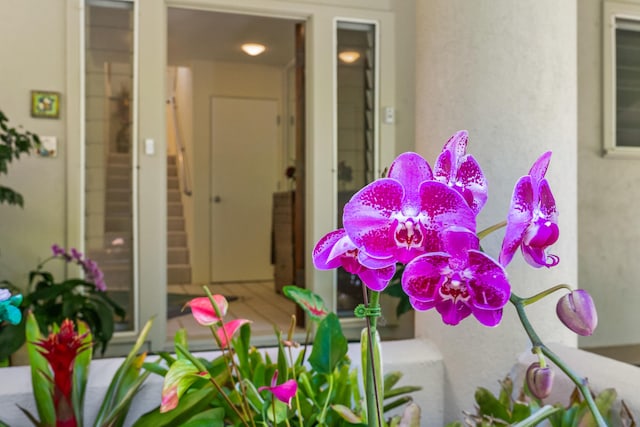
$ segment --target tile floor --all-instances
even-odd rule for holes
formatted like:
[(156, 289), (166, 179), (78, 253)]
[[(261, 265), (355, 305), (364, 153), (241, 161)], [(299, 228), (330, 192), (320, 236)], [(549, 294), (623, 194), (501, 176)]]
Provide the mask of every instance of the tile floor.
[[(243, 318), (252, 320), (252, 344), (257, 345), (272, 345), (276, 343), (274, 332), (274, 325), (286, 335), (289, 328), (291, 317), (296, 311), (295, 303), (282, 295), (275, 292), (273, 282), (267, 281), (263, 282), (243, 282), (207, 285), (212, 294), (221, 294), (238, 298), (229, 303), (227, 319)], [(167, 342), (171, 343), (177, 330), (183, 327), (186, 328), (191, 347), (201, 349), (213, 348), (211, 341), (212, 339), (210, 330), (196, 323), (191, 314), (187, 314), (172, 318), (167, 320)], [(205, 296), (202, 285), (190, 284), (186, 285), (168, 285), (168, 293), (183, 294), (196, 296)], [(298, 341), (305, 331), (301, 328), (297, 328), (296, 335)]]

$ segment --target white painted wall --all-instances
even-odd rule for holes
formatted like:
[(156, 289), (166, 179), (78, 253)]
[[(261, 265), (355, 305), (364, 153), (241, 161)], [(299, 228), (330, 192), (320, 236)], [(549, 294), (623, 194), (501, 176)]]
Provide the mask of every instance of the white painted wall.
[[(514, 292), (522, 296), (531, 295), (558, 283), (577, 284), (577, 267), (576, 54), (576, 3), (551, 0), (533, 2), (498, 0), (490, 3), (461, 0), (435, 0), (417, 3), (416, 72), (416, 149), (430, 161), (434, 160), (449, 136), (459, 129), (467, 129), (470, 134), (469, 151), (478, 159), (489, 182), (489, 200), (478, 220), (479, 229), (503, 220), (506, 216), (514, 183), (521, 176), (526, 174), (534, 161), (543, 151), (551, 149), (554, 153), (548, 175), (560, 210), (561, 237), (554, 249), (562, 261), (556, 268), (535, 270), (525, 264), (519, 254), (507, 269)], [(494, 329), (486, 328), (470, 317), (457, 327), (444, 326), (436, 311), (416, 314), (416, 335), (432, 338), (442, 352), (446, 370), (445, 419), (455, 419), (462, 408), (473, 408), (473, 392), (479, 384), (497, 390), (497, 380), (502, 379), (515, 356), (529, 347), (528, 341), (511, 306), (506, 306), (503, 323)], [(544, 340), (575, 344), (575, 338), (555, 317), (555, 297), (546, 301), (537, 303), (528, 310), (534, 325)], [(497, 258), (503, 233), (499, 232), (483, 243), (484, 250)]]
[(640, 164), (638, 159), (610, 158), (603, 157), (602, 40), (602, 0), (587, 0), (578, 2), (578, 116), (580, 125), (578, 129), (578, 174), (579, 276), (580, 286), (588, 290), (595, 299), (599, 314), (599, 325), (593, 336), (579, 339), (581, 347), (635, 344), (640, 343), (640, 329), (632, 326), (640, 324), (640, 312), (637, 308), (640, 299), (638, 251), (638, 242), (640, 238), (640, 218), (637, 211), (637, 190), (640, 185)]

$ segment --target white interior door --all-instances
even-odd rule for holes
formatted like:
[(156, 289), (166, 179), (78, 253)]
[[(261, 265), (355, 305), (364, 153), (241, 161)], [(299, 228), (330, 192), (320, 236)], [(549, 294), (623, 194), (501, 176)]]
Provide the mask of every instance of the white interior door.
[(277, 173), (276, 169), (278, 148), (277, 105), (276, 100), (220, 97), (211, 97), (211, 200), (210, 218), (211, 226), (211, 264), (210, 277), (212, 282), (273, 280), (273, 268), (271, 261), (272, 194), (276, 191)]

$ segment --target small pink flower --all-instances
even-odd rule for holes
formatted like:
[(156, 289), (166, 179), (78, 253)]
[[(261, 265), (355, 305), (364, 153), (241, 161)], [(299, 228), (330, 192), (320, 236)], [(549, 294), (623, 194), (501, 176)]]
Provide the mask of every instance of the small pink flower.
[(228, 302), (223, 295), (217, 294), (212, 296), (220, 312), (221, 317), (218, 317), (217, 313), (208, 297), (199, 297), (191, 300), (185, 305), (190, 307), (195, 320), (201, 325), (208, 326), (222, 321), (222, 317), (226, 315), (228, 308)]
[(293, 379), (287, 381), (277, 386), (278, 372), (276, 369), (272, 378), (271, 382), (271, 386), (262, 386), (258, 388), (259, 392), (266, 390), (270, 392), (279, 400), (285, 403), (290, 407), (292, 398), (294, 397), (297, 391), (297, 382)]
[(253, 323), (249, 320), (245, 319), (235, 319), (226, 323), (221, 327), (217, 329), (216, 334), (218, 335), (220, 346), (223, 349), (227, 348), (231, 339), (240, 328), (243, 325), (249, 323)]

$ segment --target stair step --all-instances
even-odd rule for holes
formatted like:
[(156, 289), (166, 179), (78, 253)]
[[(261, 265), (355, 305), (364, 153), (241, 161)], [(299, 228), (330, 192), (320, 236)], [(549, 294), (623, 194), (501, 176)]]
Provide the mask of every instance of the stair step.
[(133, 222), (131, 217), (122, 216), (118, 217), (109, 216), (105, 218), (105, 231), (108, 232), (114, 231), (115, 232), (128, 231), (132, 229)]
[(170, 265), (189, 264), (189, 253), (188, 248), (184, 247), (176, 247), (174, 248), (168, 248), (167, 253), (167, 264)]
[(100, 269), (104, 269), (108, 266), (118, 265), (131, 267), (132, 263), (132, 256), (130, 248), (117, 248), (113, 249), (110, 248), (106, 249), (96, 249), (88, 251), (87, 256), (99, 264)]
[(167, 231), (167, 244), (168, 248), (181, 247), (187, 247), (187, 239), (186, 232), (182, 231)]
[(170, 166), (176, 166), (177, 164), (177, 156), (175, 155), (167, 155), (167, 165)]
[(167, 284), (182, 284), (191, 283), (191, 269), (190, 265), (186, 264), (180, 265), (169, 265), (167, 268)]
[(108, 216), (115, 215), (132, 215), (132, 204), (130, 199), (125, 201), (108, 201), (106, 207), (106, 212)]
[(185, 221), (183, 217), (168, 217), (167, 220), (167, 230), (170, 231), (181, 231), (185, 229)]
[(176, 177), (178, 176), (178, 172), (177, 165), (168, 165), (167, 170), (167, 176), (170, 177)]
[(179, 191), (179, 181), (177, 177), (168, 177), (167, 180), (167, 188), (168, 190), (173, 189), (178, 189)]
[(107, 203), (114, 201), (118, 202), (131, 201), (131, 188), (125, 189), (113, 189), (109, 188), (106, 192), (106, 199)]
[(111, 175), (107, 177), (106, 185), (108, 189), (112, 190), (119, 189), (123, 190), (131, 188), (131, 176), (121, 175)]
[(182, 217), (183, 215), (183, 205), (180, 203), (168, 203), (167, 206), (167, 213), (168, 217), (175, 217), (173, 216)]
[(125, 164), (127, 165), (131, 165), (131, 154), (127, 153), (115, 153), (113, 152), (108, 154), (108, 164), (111, 165), (121, 165)]
[(167, 192), (167, 201), (172, 203), (175, 202), (181, 202), (181, 198), (180, 191), (177, 189), (169, 189)]
[(130, 266), (114, 265), (107, 265), (100, 267), (104, 274), (104, 279), (108, 290), (114, 291), (131, 290), (133, 287), (133, 271)]
[(109, 164), (107, 168), (107, 177), (116, 176), (131, 176), (132, 170), (131, 165), (126, 163), (120, 164)]

